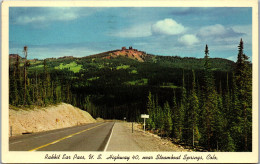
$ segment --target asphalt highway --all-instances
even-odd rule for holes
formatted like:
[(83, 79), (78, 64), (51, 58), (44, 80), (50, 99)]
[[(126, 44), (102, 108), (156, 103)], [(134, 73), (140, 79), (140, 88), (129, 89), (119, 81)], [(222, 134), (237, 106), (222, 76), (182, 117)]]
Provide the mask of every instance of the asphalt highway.
[(113, 126), (114, 126), (114, 122), (103, 122), (101, 123), (95, 123), (78, 126), (67, 128), (55, 130), (44, 132), (30, 134), (26, 134), (21, 136), (11, 137), (9, 139), (9, 150), (12, 151), (103, 151), (105, 150), (109, 140)]

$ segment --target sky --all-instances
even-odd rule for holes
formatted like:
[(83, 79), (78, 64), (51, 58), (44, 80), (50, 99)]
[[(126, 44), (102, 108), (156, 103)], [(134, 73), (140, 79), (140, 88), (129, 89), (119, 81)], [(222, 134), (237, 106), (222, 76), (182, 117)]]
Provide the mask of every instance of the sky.
[(225, 58), (231, 60), (236, 61), (238, 51), (237, 47), (242, 37), (244, 44), (244, 51), (252, 60), (252, 8), (248, 7), (235, 8), (227, 7), (161, 7), (102, 7), (104, 8), (84, 7), (9, 7), (9, 53), (23, 55), (23, 46), (28, 46), (28, 59), (36, 58), (41, 59), (53, 57), (72, 56), (81, 57), (99, 53), (131, 46), (136, 49), (155, 55), (174, 56), (204, 58), (204, 53), (205, 45), (208, 44), (210, 57)]

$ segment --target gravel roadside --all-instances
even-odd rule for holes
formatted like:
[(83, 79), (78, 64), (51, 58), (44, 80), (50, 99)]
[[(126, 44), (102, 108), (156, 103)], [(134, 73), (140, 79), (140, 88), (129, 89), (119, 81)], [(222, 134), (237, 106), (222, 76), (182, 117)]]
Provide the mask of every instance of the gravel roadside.
[(140, 129), (139, 124), (135, 123), (133, 125), (133, 134), (132, 131), (132, 123), (124, 122), (116, 122), (114, 126), (110, 141), (108, 146), (107, 151), (156, 151), (164, 151), (181, 152), (185, 152), (190, 151), (192, 150), (184, 149), (182, 146), (174, 144), (170, 141), (166, 139), (163, 139), (156, 135), (144, 131)]

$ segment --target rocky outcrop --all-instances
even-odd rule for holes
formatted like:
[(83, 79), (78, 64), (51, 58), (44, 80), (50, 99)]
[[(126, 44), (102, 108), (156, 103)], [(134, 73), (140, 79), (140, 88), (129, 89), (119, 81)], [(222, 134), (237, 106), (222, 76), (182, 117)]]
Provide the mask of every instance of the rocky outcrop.
[(108, 55), (108, 56), (103, 57), (107, 59), (115, 58), (120, 56), (125, 57), (132, 59), (137, 60), (140, 62), (144, 62), (145, 58), (147, 55), (146, 53), (142, 51), (138, 51), (137, 49), (134, 49), (131, 47), (130, 46), (128, 50), (126, 47), (122, 47), (122, 49), (120, 50), (111, 51)]

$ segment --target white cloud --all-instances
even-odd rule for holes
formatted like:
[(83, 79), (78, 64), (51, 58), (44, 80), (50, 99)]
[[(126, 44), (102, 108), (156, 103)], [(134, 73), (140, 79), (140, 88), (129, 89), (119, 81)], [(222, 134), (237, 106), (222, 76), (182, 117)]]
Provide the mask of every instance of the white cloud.
[(200, 29), (198, 35), (202, 37), (206, 37), (214, 35), (214, 36), (217, 35), (222, 35), (226, 33), (226, 31), (225, 27), (219, 24), (217, 24), (215, 25), (203, 27)]
[(251, 34), (252, 32), (252, 25), (234, 25), (236, 26), (232, 26), (232, 28), (235, 32), (242, 33)]
[(114, 32), (111, 34), (112, 36), (123, 37), (131, 38), (138, 37), (147, 37), (152, 35), (151, 28), (151, 24), (143, 24), (139, 25), (136, 25), (129, 28), (123, 29), (122, 30), (118, 32)]
[(74, 20), (80, 17), (88, 16), (100, 10), (102, 10), (102, 8), (91, 8), (87, 10), (83, 9), (84, 8), (56, 7), (50, 7), (36, 8), (32, 7), (34, 8), (24, 8), (14, 9), (10, 10), (10, 19), (12, 23), (25, 25), (26, 24), (34, 24), (46, 25), (46, 23), (57, 21), (67, 21)]
[(21, 16), (17, 18), (16, 23), (21, 24), (25, 24), (35, 22), (41, 22), (46, 20), (46, 17), (42, 16), (36, 16), (32, 17), (26, 16)]
[(239, 33), (243, 33), (246, 34), (240, 37), (243, 38), (244, 43), (247, 44), (251, 44), (252, 42), (252, 25), (236, 25), (238, 26), (233, 26), (232, 29), (234, 29), (235, 32)]
[(55, 10), (51, 9), (47, 10), (44, 12), (32, 14), (32, 13), (30, 14), (18, 15), (16, 19), (15, 23), (20, 24), (37, 23), (49, 22), (54, 21), (65, 21), (77, 19), (79, 16), (79, 12), (78, 14), (77, 10), (72, 10), (69, 8), (56, 8)]
[(184, 35), (180, 38), (178, 40), (179, 42), (185, 45), (188, 45), (189, 46), (199, 42), (199, 40), (195, 35), (189, 34), (185, 34), (187, 35)]
[(142, 37), (146, 37), (158, 34), (161, 35), (175, 35), (180, 34), (186, 31), (186, 29), (183, 25), (178, 23), (172, 19), (166, 18), (166, 19), (158, 21), (157, 22), (153, 24), (151, 23), (146, 23), (137, 25), (133, 25), (133, 26), (128, 28), (122, 29), (119, 31), (114, 31), (109, 35), (120, 37), (131, 38)]
[[(210, 26), (208, 26), (200, 28), (200, 29), (196, 36), (198, 37), (203, 44), (208, 44), (212, 53), (220, 50), (235, 54), (237, 53), (237, 46), (239, 45), (240, 39), (241, 38), (243, 39), (244, 43), (244, 49), (246, 53), (250, 56), (252, 45), (252, 26), (250, 25), (241, 25), (231, 26), (229, 27), (218, 24)], [(230, 57), (229, 59), (234, 61), (235, 59)], [(228, 56), (224, 57), (228, 59)]]
[(152, 32), (156, 34), (173, 35), (181, 34), (181, 33), (185, 32), (186, 29), (185, 28), (182, 24), (177, 23), (175, 20), (169, 18), (165, 18), (167, 19), (161, 20), (152, 25)]
[(202, 38), (211, 38), (226, 37), (224, 38), (230, 37), (234, 37), (242, 35), (244, 33), (239, 33), (234, 31), (232, 28), (228, 27), (226, 27), (220, 24), (215, 24), (217, 25), (214, 25), (203, 27), (200, 29), (197, 35)]

